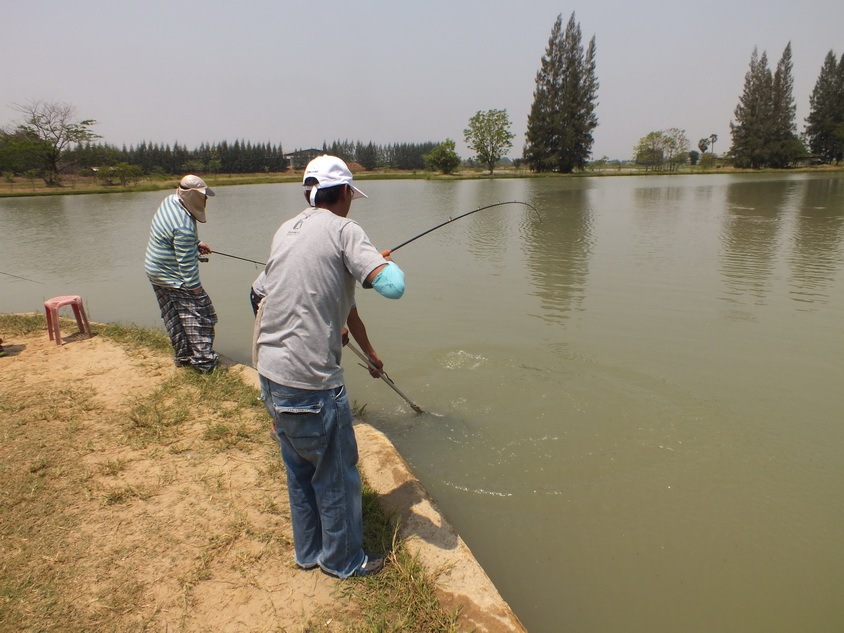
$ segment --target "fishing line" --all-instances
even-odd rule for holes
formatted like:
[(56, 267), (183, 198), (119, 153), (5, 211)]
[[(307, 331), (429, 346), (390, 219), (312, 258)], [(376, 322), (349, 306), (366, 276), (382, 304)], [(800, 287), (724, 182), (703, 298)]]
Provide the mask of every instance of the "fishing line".
[(34, 280), (24, 277), (7, 273), (0, 271), (0, 274), (7, 275), (7, 276), (27, 281), (38, 284), (44, 285), (43, 282), (38, 281)]
[(409, 239), (389, 250), (390, 253), (450, 223), (467, 216), (483, 210), (505, 205), (514, 204), (522, 205), (528, 207), (536, 213), (539, 220), (541, 223), (541, 217), (537, 209), (532, 205), (526, 202), (520, 201), (511, 201), (507, 202), (499, 202), (480, 207), (453, 217), (448, 218), (447, 220)]

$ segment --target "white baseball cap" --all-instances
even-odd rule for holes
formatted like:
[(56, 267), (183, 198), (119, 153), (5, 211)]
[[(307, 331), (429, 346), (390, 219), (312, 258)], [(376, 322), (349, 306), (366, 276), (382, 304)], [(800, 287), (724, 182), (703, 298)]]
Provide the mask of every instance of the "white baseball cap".
[[(312, 205), (314, 203), (317, 190), (342, 185), (349, 185), (353, 191), (353, 199), (369, 197), (353, 185), (353, 175), (344, 161), (339, 158), (328, 155), (321, 155), (309, 162), (305, 170), (303, 178), (303, 185), (311, 192), (310, 196)], [(319, 184), (312, 186), (304, 183), (310, 178), (315, 178)]]

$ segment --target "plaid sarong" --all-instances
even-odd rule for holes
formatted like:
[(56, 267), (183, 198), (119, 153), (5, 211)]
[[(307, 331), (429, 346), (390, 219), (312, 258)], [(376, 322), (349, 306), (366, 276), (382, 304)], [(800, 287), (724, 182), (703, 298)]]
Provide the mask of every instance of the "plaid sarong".
[(198, 294), (182, 289), (152, 285), (159, 304), (163, 321), (173, 346), (175, 363), (179, 366), (190, 365), (201, 371), (210, 371), (217, 365), (219, 358), (213, 347), (215, 332), (215, 325), (218, 319), (210, 298), (204, 289)]

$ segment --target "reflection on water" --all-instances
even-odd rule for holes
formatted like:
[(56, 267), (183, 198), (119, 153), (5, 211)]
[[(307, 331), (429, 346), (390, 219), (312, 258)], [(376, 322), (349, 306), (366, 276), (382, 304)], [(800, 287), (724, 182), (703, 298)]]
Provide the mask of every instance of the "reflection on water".
[(805, 183), (802, 201), (798, 209), (791, 244), (791, 255), (789, 260), (791, 272), (791, 297), (796, 301), (805, 304), (806, 309), (816, 309), (815, 303), (827, 303), (832, 282), (840, 266), (842, 244), (844, 240), (844, 214), (841, 202), (844, 197), (844, 179), (828, 179), (824, 180), (810, 180)]
[(844, 227), (844, 212), (841, 201), (844, 194), (844, 178), (769, 181), (761, 188), (757, 182), (747, 181), (732, 183), (727, 187), (725, 212), (721, 232), (722, 255), (721, 268), (726, 287), (725, 300), (741, 304), (748, 298), (757, 304), (765, 304), (773, 282), (779, 276), (783, 250), (789, 268), (790, 298), (801, 305), (800, 309), (816, 309), (811, 304), (824, 303), (830, 299), (828, 292), (841, 264), (841, 252)]
[(526, 231), (524, 247), (526, 260), (535, 294), (540, 300), (541, 311), (535, 315), (546, 321), (561, 323), (569, 312), (578, 308), (583, 299), (592, 244), (591, 225), (592, 212), (589, 200), (588, 180), (559, 182), (558, 186), (541, 189), (531, 202), (542, 212), (541, 221), (530, 224)]
[(794, 189), (793, 183), (784, 181), (774, 181), (761, 188), (750, 181), (734, 183), (728, 185), (725, 214), (722, 222), (721, 237), (723, 252), (721, 262), (722, 276), (727, 287), (724, 298), (731, 302), (742, 303), (746, 294), (756, 303), (764, 303), (768, 290), (768, 283), (774, 270), (779, 243), (779, 234), (787, 211), (785, 205), (788, 193)]

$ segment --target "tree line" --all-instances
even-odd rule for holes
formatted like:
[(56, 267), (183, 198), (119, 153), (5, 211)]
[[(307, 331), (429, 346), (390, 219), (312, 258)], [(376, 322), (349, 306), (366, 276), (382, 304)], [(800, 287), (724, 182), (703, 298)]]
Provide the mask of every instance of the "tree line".
[(310, 148), (286, 154), (280, 143), (254, 143), (244, 140), (203, 143), (193, 150), (175, 141), (174, 145), (144, 141), (137, 145), (119, 148), (111, 144), (98, 142), (99, 136), (93, 130), (94, 120), (76, 121), (75, 108), (69, 104), (37, 101), (15, 107), (26, 116), (10, 130), (0, 130), (0, 173), (41, 178), (50, 186), (59, 184), (62, 173), (92, 173), (105, 184), (127, 184), (144, 176), (162, 176), (196, 172), (216, 174), (277, 173), (291, 169), (300, 169), (317, 153), (332, 153), (367, 170), (379, 169), (421, 170), (426, 168), (425, 158), (439, 143), (434, 142), (381, 144), (345, 141), (324, 142), (321, 149)]
[[(839, 61), (833, 51), (828, 52), (810, 98), (810, 111), (803, 134), (798, 134), (795, 117), (796, 105), (793, 93), (793, 78), (792, 49), (789, 42), (774, 69), (770, 67), (766, 51), (753, 50), (743, 86), (730, 126), (732, 144), (726, 157), (735, 166), (741, 168), (789, 168), (802, 161), (809, 161), (838, 164), (844, 157), (844, 54)], [(696, 163), (698, 158), (713, 163), (715, 134), (699, 140), (700, 153), (694, 150), (687, 152), (688, 143), (683, 130), (672, 129), (650, 133), (641, 139), (634, 149), (635, 162), (647, 169), (675, 170), (686, 162)]]
[[(120, 148), (97, 142), (100, 137), (93, 131), (94, 119), (77, 120), (72, 105), (34, 102), (16, 107), (25, 117), (13, 128), (0, 130), (0, 173), (42, 177), (48, 185), (58, 184), (63, 171), (95, 170), (102, 181), (136, 179), (145, 174), (282, 172), (290, 168), (301, 169), (317, 150), (313, 148), (285, 154), (280, 143), (252, 143), (248, 141), (205, 143), (192, 150), (175, 142), (172, 146), (143, 141), (140, 145)], [(721, 160), (730, 160), (736, 167), (785, 168), (807, 158), (837, 164), (844, 158), (844, 55), (839, 59), (832, 50), (826, 57), (810, 99), (810, 111), (803, 134), (797, 132), (793, 87), (792, 50), (789, 42), (774, 70), (769, 67), (767, 54), (754, 48), (739, 100), (730, 123), (732, 145)], [(536, 76), (533, 101), (528, 117), (522, 159), (516, 159), (535, 172), (570, 172), (587, 168), (598, 123), (596, 112), (598, 89), (595, 36), (584, 46), (581, 28), (573, 12), (564, 28), (561, 14), (557, 16)], [(451, 174), (461, 163), (452, 138), (439, 142), (379, 144), (357, 141), (322, 142), (322, 152), (334, 154), (365, 169), (436, 170)], [(693, 150), (683, 129), (673, 128), (647, 133), (633, 149), (635, 162), (647, 169), (672, 171), (687, 163), (712, 164), (715, 160), (715, 133), (701, 139)], [(511, 123), (505, 110), (477, 111), (464, 131), (464, 140), (478, 162), (491, 172), (512, 145)]]
[(365, 144), (360, 141), (335, 141), (330, 144), (323, 143), (322, 152), (340, 157), (345, 161), (359, 164), (366, 170), (372, 170), (382, 168), (413, 171), (426, 169), (426, 155), (430, 154), (440, 143), (431, 141), (419, 143), (396, 143), (385, 145), (377, 145), (370, 142)]

